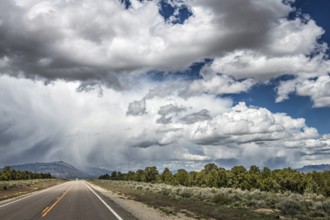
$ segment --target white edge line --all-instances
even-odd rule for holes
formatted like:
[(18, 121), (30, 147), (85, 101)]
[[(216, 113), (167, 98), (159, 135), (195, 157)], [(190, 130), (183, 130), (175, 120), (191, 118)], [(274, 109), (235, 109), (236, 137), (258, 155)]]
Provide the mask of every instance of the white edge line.
[[(42, 191), (32, 192), (32, 193), (22, 197), (23, 198), (17, 199), (13, 198), (13, 201), (6, 203), (2, 205), (0, 205), (0, 208), (7, 206), (20, 201), (28, 198), (32, 196), (38, 195), (39, 194), (45, 191), (49, 190), (54, 187), (57, 187), (63, 184), (59, 184), (60, 185), (56, 185), (52, 187), (41, 190)], [(66, 183), (62, 183), (64, 184)]]
[(91, 188), (85, 181), (84, 181), (84, 183), (95, 195), (109, 210), (113, 213), (118, 220), (123, 220), (108, 204)]
[(7, 206), (14, 203), (18, 202), (22, 200), (38, 194), (42, 192), (36, 192), (38, 193), (34, 193), (19, 199), (17, 199), (8, 203), (6, 203), (2, 205), (0, 205), (0, 208)]

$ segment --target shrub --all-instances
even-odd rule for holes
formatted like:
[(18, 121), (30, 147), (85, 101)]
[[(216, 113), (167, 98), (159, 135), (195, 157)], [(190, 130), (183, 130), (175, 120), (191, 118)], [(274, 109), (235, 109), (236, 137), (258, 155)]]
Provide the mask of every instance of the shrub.
[(324, 212), (328, 214), (330, 214), (330, 199), (326, 200), (324, 203), (323, 201), (323, 206), (322, 204)]
[(278, 208), (280, 209), (283, 214), (288, 215), (295, 215), (301, 212), (302, 210), (301, 204), (298, 202), (294, 200), (288, 199), (289, 200), (284, 200), (278, 204)]
[(233, 199), (226, 195), (222, 193), (217, 193), (217, 194), (213, 196), (213, 202), (220, 205), (229, 205), (233, 203), (234, 201)]

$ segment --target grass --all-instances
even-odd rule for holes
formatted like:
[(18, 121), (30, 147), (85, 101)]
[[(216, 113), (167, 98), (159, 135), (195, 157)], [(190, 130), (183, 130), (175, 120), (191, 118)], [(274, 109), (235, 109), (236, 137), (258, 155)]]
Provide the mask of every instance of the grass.
[(52, 179), (35, 179), (33, 180), (22, 180), (4, 181), (0, 181), (0, 201), (15, 197), (32, 192), (47, 188), (64, 182), (64, 180)]
[(132, 199), (145, 203), (162, 211), (170, 216), (179, 213), (184, 213), (188, 216), (197, 219), (207, 219), (211, 218), (216, 219), (280, 219), (329, 219), (330, 216), (329, 209), (330, 200), (315, 194), (310, 194), (302, 195), (290, 193), (277, 193), (263, 192), (259, 190), (254, 190), (250, 191), (237, 189), (225, 188), (206, 188), (194, 187), (172, 186), (164, 184), (154, 184), (137, 182), (121, 181), (99, 180), (94, 180), (93, 183), (106, 189), (128, 195)]

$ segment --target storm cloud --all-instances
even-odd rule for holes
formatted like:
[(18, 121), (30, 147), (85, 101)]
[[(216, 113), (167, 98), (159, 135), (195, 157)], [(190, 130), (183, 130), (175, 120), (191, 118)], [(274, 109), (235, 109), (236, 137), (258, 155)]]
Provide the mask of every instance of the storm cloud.
[[(142, 166), (150, 162), (171, 167), (199, 164), (214, 161), (231, 165), (238, 163), (249, 165), (256, 163), (273, 167), (284, 166), (297, 166), (314, 162), (329, 162), (330, 135), (321, 135), (317, 129), (309, 126), (304, 118), (296, 118), (285, 113), (273, 112), (264, 107), (253, 106), (233, 99), (230, 95), (246, 93), (258, 85), (267, 85), (272, 80), (288, 74), (290, 79), (279, 79), (275, 89), (277, 94), (273, 101), (280, 102), (290, 99), (291, 94), (310, 97), (315, 108), (330, 107), (329, 79), (330, 65), (327, 55), (328, 45), (320, 40), (325, 31), (311, 17), (298, 13), (291, 1), (273, 0), (192, 0), (150, 1), (130, 0), (130, 5), (123, 5), (122, 1), (92, 0), (1, 0), (0, 5), (0, 164), (58, 160), (64, 160), (79, 165), (97, 165), (109, 167)], [(178, 11), (166, 17), (162, 11), (161, 1), (176, 9), (183, 6), (190, 16), (177, 15)], [(192, 65), (202, 63), (199, 71), (193, 72)]]

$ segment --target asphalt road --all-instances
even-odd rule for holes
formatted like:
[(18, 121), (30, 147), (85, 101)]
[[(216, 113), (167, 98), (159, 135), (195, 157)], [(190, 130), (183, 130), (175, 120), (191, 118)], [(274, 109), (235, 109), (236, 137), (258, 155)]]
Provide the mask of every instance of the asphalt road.
[(11, 200), (4, 201), (0, 203), (0, 220), (24, 220), (41, 219), (46, 220), (50, 219), (67, 220), (118, 220), (135, 219), (130, 214), (117, 205), (110, 199), (103, 196), (94, 189), (89, 186), (85, 181), (70, 181), (63, 184), (22, 197)]

